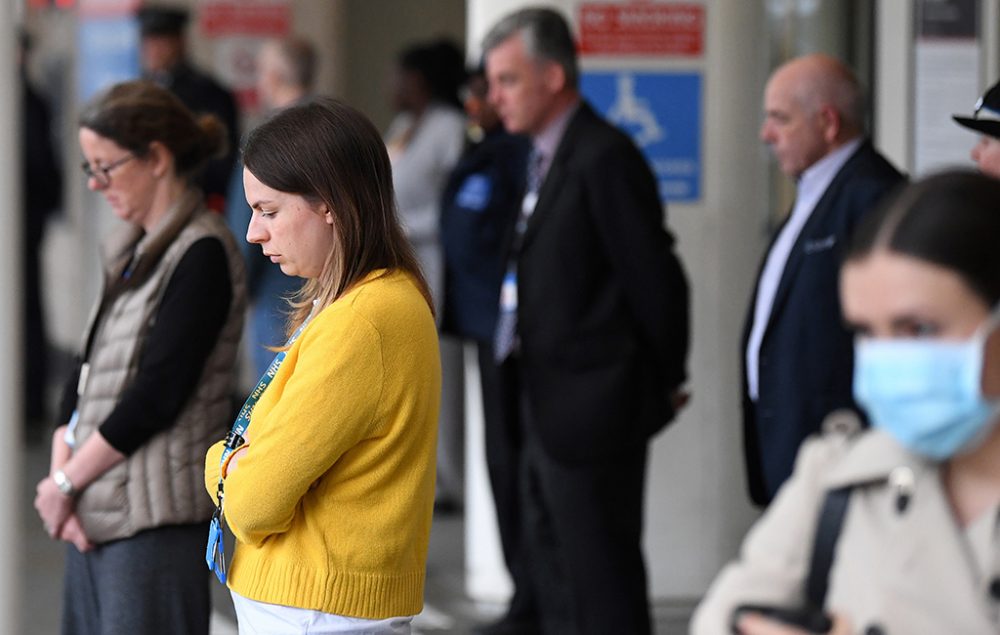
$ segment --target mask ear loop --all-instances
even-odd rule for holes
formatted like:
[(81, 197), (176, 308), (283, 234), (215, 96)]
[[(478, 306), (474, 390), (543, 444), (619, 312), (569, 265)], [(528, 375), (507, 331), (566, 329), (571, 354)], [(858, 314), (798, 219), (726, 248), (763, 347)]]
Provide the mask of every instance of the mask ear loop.
[[(998, 335), (996, 331), (1000, 325), (1000, 302), (993, 307), (990, 314), (977, 329), (973, 336), (972, 342), (974, 342), (978, 356), (978, 377), (977, 386), (982, 400), (990, 406), (991, 410), (989, 417), (990, 422), (981, 429), (974, 439), (969, 442), (965, 447), (970, 448), (976, 448), (992, 434), (996, 426), (1000, 424), (1000, 394), (994, 395), (987, 395), (985, 387), (986, 371), (989, 355), (988, 345), (991, 337)], [(998, 352), (993, 355), (992, 365), (1000, 364), (1000, 360), (997, 356), (1000, 352), (1000, 345), (997, 345)], [(1000, 369), (996, 373), (1000, 378)]]
[[(1000, 394), (991, 397), (986, 394), (984, 383), (986, 378), (986, 370), (989, 354), (989, 344), (992, 337), (998, 335), (996, 331), (1000, 325), (1000, 302), (993, 309), (990, 314), (977, 329), (973, 336), (973, 341), (976, 342), (979, 355), (979, 389), (984, 400), (994, 405), (995, 410), (1000, 414)], [(1000, 358), (993, 360), (993, 364), (1000, 364)], [(1000, 355), (1000, 345), (997, 345), (998, 353)], [(996, 371), (999, 378), (1000, 371)]]

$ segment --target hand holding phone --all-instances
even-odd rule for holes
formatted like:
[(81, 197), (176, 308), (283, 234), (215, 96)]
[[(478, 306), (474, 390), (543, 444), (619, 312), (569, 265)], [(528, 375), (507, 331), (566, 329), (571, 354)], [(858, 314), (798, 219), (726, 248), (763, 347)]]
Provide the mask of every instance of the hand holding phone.
[(832, 630), (833, 622), (829, 615), (819, 609), (805, 608), (791, 608), (766, 605), (755, 605), (749, 604), (737, 607), (733, 614), (732, 623), (732, 630), (733, 634), (739, 634), (738, 624), (742, 616), (748, 613), (755, 613), (785, 625), (801, 629), (808, 633), (823, 634), (828, 633)]

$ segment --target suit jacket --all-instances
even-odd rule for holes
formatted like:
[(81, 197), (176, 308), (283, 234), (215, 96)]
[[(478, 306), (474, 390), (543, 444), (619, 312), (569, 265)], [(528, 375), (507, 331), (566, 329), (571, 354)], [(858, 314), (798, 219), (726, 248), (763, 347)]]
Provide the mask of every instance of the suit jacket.
[[(805, 607), (804, 588), (821, 505), (828, 490), (851, 486), (850, 501), (831, 564), (825, 608), (848, 616), (854, 633), (869, 633), (876, 624), (882, 633), (987, 635), (1000, 632), (999, 598), (991, 594), (991, 584), (1000, 577), (1000, 543), (996, 507), (965, 529), (959, 526), (952, 512), (937, 465), (907, 452), (882, 431), (871, 431), (855, 437), (833, 434), (807, 442), (801, 450), (795, 472), (767, 511), (746, 536), (737, 561), (728, 565), (713, 583), (692, 621), (693, 635), (726, 635), (733, 609), (742, 604), (763, 604), (790, 608)], [(891, 476), (897, 469), (908, 470), (914, 481), (905, 506), (898, 503), (904, 493)]]
[(655, 180), (643, 156), (628, 137), (602, 119), (584, 102), (572, 116), (542, 185), (518, 255), (518, 321), (522, 381), (533, 411), (533, 427), (548, 455), (565, 462), (594, 461), (644, 442), (674, 417), (668, 396), (684, 381), (688, 338), (688, 288), (682, 268), (672, 249), (673, 237), (664, 229), (663, 210)]
[(751, 329), (757, 290), (753, 293), (745, 324), (742, 344), (744, 443), (750, 495), (755, 504), (767, 504), (790, 474), (798, 448), (807, 436), (818, 431), (826, 414), (843, 407), (858, 410), (852, 395), (853, 337), (844, 325), (839, 298), (839, 273), (843, 255), (856, 224), (905, 178), (866, 140), (841, 168), (817, 204), (791, 250), (777, 290), (759, 353), (759, 396), (755, 406), (748, 396), (745, 355)]

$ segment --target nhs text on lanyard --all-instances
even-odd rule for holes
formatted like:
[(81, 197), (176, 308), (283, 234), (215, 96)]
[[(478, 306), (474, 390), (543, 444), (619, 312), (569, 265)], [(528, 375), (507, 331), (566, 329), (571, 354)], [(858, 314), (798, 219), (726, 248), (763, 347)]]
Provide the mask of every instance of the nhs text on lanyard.
[[(220, 460), (220, 469), (231, 453), (245, 443), (244, 435), (249, 425), (253, 411), (260, 398), (273, 379), (286, 356), (286, 350), (281, 350), (274, 358), (245, 402), (225, 439), (225, 445)], [(211, 520), (206, 551), (206, 562), (209, 569), (215, 573), (220, 582), (226, 584), (226, 566), (223, 537), (224, 517), (223, 512), (224, 482), (221, 472), (217, 488), (217, 505)], [(289, 348), (299, 336), (311, 318), (311, 313), (308, 319), (296, 330), (286, 344)]]

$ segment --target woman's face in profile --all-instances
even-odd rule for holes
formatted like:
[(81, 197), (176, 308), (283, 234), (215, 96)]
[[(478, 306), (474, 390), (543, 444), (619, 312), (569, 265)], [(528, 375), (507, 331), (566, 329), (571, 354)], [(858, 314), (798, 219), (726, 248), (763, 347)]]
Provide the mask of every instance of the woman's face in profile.
[(103, 137), (91, 129), (83, 127), (79, 131), (79, 142), (84, 159), (93, 175), (87, 178), (87, 187), (93, 191), (100, 191), (117, 217), (136, 225), (143, 225), (152, 205), (153, 193), (156, 181), (150, 162), (136, 156), (110, 139)]
[(244, 169), (243, 174), (247, 202), (253, 210), (246, 236), (248, 242), (260, 245), (264, 254), (279, 265), (285, 275), (307, 278), (316, 278), (321, 274), (327, 260), (335, 245), (332, 215), (324, 204), (314, 205), (301, 196), (276, 190), (262, 183), (249, 170)]
[(878, 339), (901, 338), (935, 338), (956, 340), (969, 338), (988, 316), (989, 308), (979, 295), (973, 292), (958, 274), (946, 268), (911, 257), (882, 250), (878, 250), (860, 260), (851, 260), (844, 265), (841, 275), (841, 298), (845, 320), (859, 335)]

